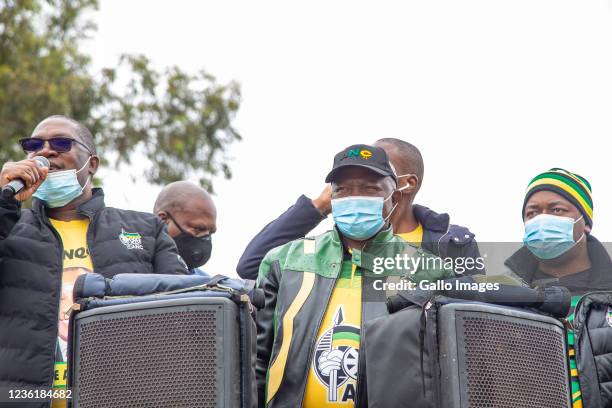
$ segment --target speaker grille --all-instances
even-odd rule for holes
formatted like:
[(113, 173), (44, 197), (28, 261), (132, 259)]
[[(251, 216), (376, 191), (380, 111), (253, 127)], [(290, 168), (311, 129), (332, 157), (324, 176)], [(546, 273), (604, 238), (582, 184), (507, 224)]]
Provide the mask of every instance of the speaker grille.
[(76, 376), (78, 387), (78, 406), (82, 408), (128, 407), (132, 408), (147, 407), (217, 407), (218, 389), (218, 366), (219, 346), (217, 340), (217, 321), (221, 306), (216, 306), (210, 310), (199, 310), (172, 312), (162, 312), (143, 315), (142, 313), (131, 316), (97, 318), (81, 322)]
[(457, 321), (461, 327), (464, 341), (460, 339), (459, 358), (466, 373), (468, 407), (473, 408), (566, 408), (568, 403), (568, 386), (564, 340), (562, 332), (554, 326), (528, 320), (475, 312), (458, 312)]

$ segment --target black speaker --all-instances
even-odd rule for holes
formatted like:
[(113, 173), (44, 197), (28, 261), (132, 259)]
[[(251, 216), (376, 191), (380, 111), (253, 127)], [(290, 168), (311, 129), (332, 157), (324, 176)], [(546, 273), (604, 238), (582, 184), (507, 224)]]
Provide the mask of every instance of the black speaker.
[(73, 393), (73, 407), (83, 408), (128, 407), (132, 408), (145, 407), (241, 407), (241, 367), (239, 306), (230, 299), (223, 297), (196, 297), (184, 299), (172, 299), (107, 306), (81, 312), (73, 318), (72, 364), (71, 373)]
[(442, 407), (450, 408), (571, 408), (567, 349), (564, 327), (558, 320), (522, 310), (477, 303), (452, 303), (440, 307), (438, 313), (438, 342), (441, 377)]

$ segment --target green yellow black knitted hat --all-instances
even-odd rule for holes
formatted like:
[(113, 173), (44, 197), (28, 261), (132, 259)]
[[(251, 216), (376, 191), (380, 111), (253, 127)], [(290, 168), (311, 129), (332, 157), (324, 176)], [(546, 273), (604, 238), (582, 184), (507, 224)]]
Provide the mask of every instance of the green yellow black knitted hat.
[(522, 209), (523, 215), (527, 201), (535, 192), (544, 190), (554, 192), (562, 196), (572, 203), (582, 214), (584, 217), (586, 224), (592, 226), (593, 208), (591, 185), (586, 179), (579, 175), (560, 168), (553, 168), (538, 175), (532, 179), (528, 186)]

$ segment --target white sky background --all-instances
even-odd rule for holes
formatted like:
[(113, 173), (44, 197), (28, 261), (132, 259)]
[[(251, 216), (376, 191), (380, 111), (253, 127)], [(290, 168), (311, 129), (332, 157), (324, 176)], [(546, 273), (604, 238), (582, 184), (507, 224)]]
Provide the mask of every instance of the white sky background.
[[(551, 167), (562, 167), (585, 176), (593, 186), (595, 211), (593, 236), (612, 242), (611, 136), (612, 123), (612, 0), (574, 1), (370, 1), (182, 1), (103, 1), (95, 17), (99, 29), (94, 39), (86, 43), (85, 50), (93, 56), (94, 68), (114, 65), (120, 53), (142, 53), (151, 58), (158, 69), (172, 64), (193, 72), (203, 67), (223, 81), (234, 79), (242, 84), (243, 101), (235, 124), (245, 139), (231, 148), (233, 179), (215, 179), (218, 231), (213, 240), (213, 255), (205, 270), (235, 276), (235, 265), (247, 243), (262, 227), (292, 204), (300, 194), (318, 195), (336, 152), (353, 143), (370, 143), (381, 137), (398, 137), (417, 145), (425, 158), (425, 181), (416, 201), (440, 212), (450, 212), (452, 222), (470, 227), (480, 241), (521, 241), (523, 232), (520, 211), (526, 185), (534, 175)], [(107, 172), (103, 176), (108, 205), (151, 212), (159, 187), (128, 183), (123, 175)]]

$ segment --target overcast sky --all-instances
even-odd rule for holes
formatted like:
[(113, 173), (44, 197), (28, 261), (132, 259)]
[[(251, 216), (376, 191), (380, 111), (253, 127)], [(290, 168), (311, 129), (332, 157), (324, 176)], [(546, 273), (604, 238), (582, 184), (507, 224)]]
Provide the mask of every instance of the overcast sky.
[[(236, 79), (242, 84), (243, 100), (235, 124), (245, 139), (231, 148), (233, 179), (215, 181), (219, 231), (213, 239), (213, 257), (206, 267), (209, 272), (234, 275), (236, 262), (250, 238), (303, 194), (313, 197), (319, 194), (335, 153), (354, 143), (370, 143), (381, 137), (403, 138), (419, 147), (425, 159), (425, 181), (416, 201), (440, 212), (449, 212), (452, 222), (470, 227), (480, 241), (521, 241), (523, 233), (521, 207), (527, 182), (535, 175), (552, 167), (562, 167), (585, 176), (592, 184), (595, 210), (593, 236), (612, 242), (612, 142), (612, 2), (608, 0), (578, 1), (369, 1), (172, 1), (132, 0), (128, 2), (101, 0), (95, 19), (100, 29), (85, 48), (93, 56), (95, 69), (114, 65), (120, 53), (144, 53), (160, 68), (174, 64), (192, 72), (204, 68), (222, 80)], [(104, 182), (108, 205), (150, 211), (160, 187), (130, 184), (121, 175), (107, 173)]]

